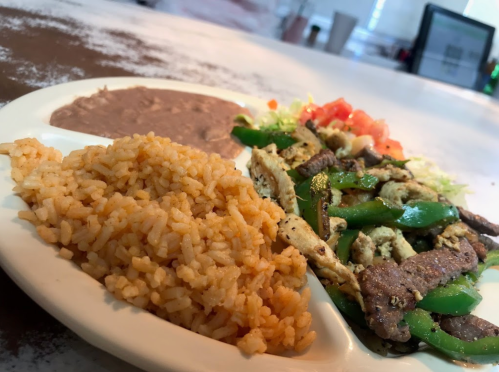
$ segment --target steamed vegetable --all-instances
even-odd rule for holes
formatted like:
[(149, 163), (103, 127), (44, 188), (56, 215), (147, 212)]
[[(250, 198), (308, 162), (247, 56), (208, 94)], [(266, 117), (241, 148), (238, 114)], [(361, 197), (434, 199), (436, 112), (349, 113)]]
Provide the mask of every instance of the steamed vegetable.
[(340, 190), (347, 188), (352, 188), (364, 190), (371, 190), (375, 188), (379, 181), (377, 177), (367, 174), (363, 174), (360, 178), (356, 172), (334, 171), (328, 171), (327, 174), (331, 183), (332, 187)]
[[(319, 221), (322, 211), (318, 210), (318, 201), (322, 198), (321, 206), (328, 205), (331, 201), (330, 191), (331, 187), (338, 189), (351, 188), (356, 188), (364, 190), (373, 190), (378, 182), (377, 178), (368, 174), (365, 174), (359, 178), (356, 172), (348, 172), (332, 170), (327, 172), (322, 172), (314, 176), (307, 179), (298, 185), (295, 189), (301, 215), (319, 235)], [(300, 176), (288, 170), (288, 174), (295, 179)]]
[(350, 300), (344, 293), (340, 291), (339, 287), (336, 285), (328, 285), (325, 289), (331, 299), (338, 309), (346, 316), (356, 323), (357, 325), (365, 327), (367, 326), (364, 313), (358, 303)]
[(245, 145), (251, 147), (255, 147), (262, 148), (274, 143), (278, 149), (284, 149), (296, 143), (296, 140), (289, 135), (285, 133), (279, 132), (266, 132), (258, 130), (243, 127), (239, 127), (235, 126), (231, 133), (235, 136)]
[(499, 363), (499, 337), (487, 337), (471, 342), (464, 341), (452, 336), (440, 329), (439, 324), (433, 321), (430, 314), (422, 308), (407, 312), (404, 318), (404, 323), (409, 326), (411, 335), (418, 338), (442, 353), (455, 360), (459, 360), (467, 362), (483, 364), (495, 363)]
[(477, 282), (483, 271), (493, 266), (495, 266), (499, 265), (499, 251), (491, 251), (487, 253), (486, 259), (484, 263), (479, 263), (478, 265), (477, 272), (475, 273), (471, 272), (466, 274), (466, 276), (470, 278), (473, 282)]
[[(453, 179), (438, 168), (434, 163), (421, 158), (405, 160), (401, 143), (389, 138), (388, 125), (382, 120), (375, 120), (361, 110), (354, 110), (343, 98), (321, 106), (309, 101), (308, 105), (297, 101), (289, 108), (279, 106), (275, 100), (267, 102), (271, 111), (256, 121), (260, 125), (261, 131), (235, 129), (234, 134), (252, 146), (263, 147), (274, 142), (279, 149), (284, 149), (297, 142), (289, 134), (299, 125), (306, 125), (309, 130), (320, 139), (322, 146), (328, 146), (338, 158), (334, 162), (339, 168), (332, 167), (309, 178), (302, 177), (295, 168), (312, 156), (314, 151), (307, 147), (308, 138), (288, 151), (278, 153), (292, 169), (286, 171), (295, 183), (295, 192), (299, 208), (299, 213), (321, 239), (335, 249), (336, 256), (346, 268), (335, 261), (336, 265), (356, 273), (363, 268), (359, 264), (381, 264), (380, 260), (369, 261), (350, 255), (352, 245), (357, 238), (361, 229), (368, 236), (359, 240), (359, 250), (366, 254), (381, 255), (384, 261), (391, 255), (399, 265), (405, 257), (398, 258), (399, 250), (409, 251), (411, 255), (433, 249), (434, 235), (433, 226), (444, 227), (459, 220), (459, 212), (455, 206), (439, 197), (442, 202), (426, 201), (408, 188), (408, 195), (403, 204), (398, 205), (379, 197), (372, 199), (380, 190), (379, 184), (390, 180), (418, 182), (428, 187), (457, 204), (462, 204), (460, 199), (466, 191), (466, 186), (452, 184)], [(429, 313), (456, 316), (469, 314), (483, 299), (474, 286), (483, 270), (492, 265), (499, 264), (499, 252), (489, 252), (484, 263), (479, 264), (477, 273), (465, 273), (443, 285), (429, 291), (424, 298), (415, 296), (417, 309), (406, 313), (405, 321), (409, 326), (412, 336), (407, 345), (412, 345), (411, 352), (418, 348), (419, 340), (454, 358), (482, 363), (499, 362), (499, 337), (485, 341), (464, 342), (440, 330), (430, 317)], [(366, 320), (359, 304), (350, 300), (337, 286), (326, 286), (327, 293), (342, 313), (368, 333)], [(336, 228), (337, 221), (328, 217), (339, 217), (347, 222), (347, 229), (330, 237), (330, 231)], [(367, 151), (358, 159), (353, 159), (365, 146), (370, 146), (382, 155)], [(409, 306), (403, 305), (396, 311), (406, 311), (415, 306), (412, 301)], [(432, 196), (431, 200), (438, 200), (435, 194), (425, 188)], [(360, 170), (356, 172), (343, 171), (342, 168)], [(370, 236), (370, 231), (377, 227), (381, 228)], [(370, 192), (359, 192), (351, 189), (366, 190)], [(376, 311), (382, 311), (383, 307), (376, 306)], [(462, 238), (462, 235), (455, 235), (452, 239)], [(346, 228), (342, 220), (340, 230)], [(494, 349), (490, 351), (480, 349), (480, 347)], [(386, 340), (392, 346), (398, 343)], [(365, 169), (365, 165), (378, 164)], [(331, 282), (336, 280), (323, 276)], [(325, 169), (326, 164), (316, 169)], [(343, 194), (336, 190), (346, 190)]]
[(324, 210), (321, 210), (322, 206), (330, 202), (331, 194), (331, 184), (326, 173), (322, 172), (308, 179), (296, 188), (296, 193), (300, 212), (302, 217), (312, 228), (319, 236), (323, 235), (319, 230), (321, 225), (323, 225), (322, 219)]
[(338, 241), (336, 249), (336, 254), (338, 258), (343, 264), (347, 264), (349, 259), (350, 254), (350, 250), (353, 243), (357, 238), (359, 234), (359, 230), (346, 230), (342, 232), (342, 233)]
[(427, 294), (422, 300), (417, 303), (417, 307), (421, 308), (425, 310), (439, 314), (444, 314), (457, 316), (469, 314), (481, 302), (482, 297), (475, 288), (457, 284), (449, 284), (442, 287), (437, 287)]
[(457, 221), (459, 218), (459, 212), (455, 206), (443, 203), (424, 201), (417, 202), (410, 202), (403, 206), (404, 214), (392, 224), (403, 230), (430, 228), (437, 225), (445, 225)]
[(372, 201), (365, 202), (354, 206), (341, 208), (341, 207), (330, 206), (328, 209), (329, 216), (342, 218), (346, 220), (349, 227), (360, 227), (368, 225), (380, 225), (394, 221), (402, 216), (404, 212), (402, 208), (379, 197)]

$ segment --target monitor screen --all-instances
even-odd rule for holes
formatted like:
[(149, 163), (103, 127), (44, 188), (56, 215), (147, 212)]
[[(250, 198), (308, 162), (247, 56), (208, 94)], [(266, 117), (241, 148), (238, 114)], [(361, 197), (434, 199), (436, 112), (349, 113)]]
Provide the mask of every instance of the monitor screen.
[(421, 50), (418, 51), (419, 57), (419, 62), (415, 73), (422, 76), (473, 89), (476, 85), (484, 62), (490, 49), (491, 29), (493, 34), (493, 28), (468, 19), (460, 15), (447, 11), (443, 12), (433, 11), (429, 20), (426, 38)]

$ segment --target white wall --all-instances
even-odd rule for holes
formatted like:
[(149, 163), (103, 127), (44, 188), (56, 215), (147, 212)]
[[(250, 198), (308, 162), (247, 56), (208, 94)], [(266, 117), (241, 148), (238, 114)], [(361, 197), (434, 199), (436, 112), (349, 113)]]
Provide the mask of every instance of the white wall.
[(499, 0), (470, 0), (468, 6), (465, 10), (465, 15), (469, 17), (480, 21), (496, 28), (494, 40), (494, 44), (491, 52), (491, 56), (498, 58), (499, 56)]
[(434, 4), (458, 13), (463, 13), (469, 0), (385, 0), (384, 5), (381, 11), (381, 15), (374, 30), (377, 32), (393, 36), (404, 39), (413, 40), (417, 35), (420, 23), (426, 3), (430, 2)]
[(367, 27), (373, 8), (376, 0), (315, 0), (315, 13), (327, 18), (331, 20), (334, 11), (345, 13), (356, 17), (359, 19), (358, 26), (363, 27)]
[[(359, 18), (358, 26), (365, 28), (371, 25), (376, 33), (383, 34), (401, 39), (412, 40), (416, 37), (425, 5), (429, 2), (477, 20), (490, 25), (496, 28), (494, 43), (491, 56), (499, 57), (499, 0), (316, 0), (315, 14), (323, 18), (324, 23), (319, 26), (328, 27), (333, 11), (338, 11), (353, 15)], [(380, 10), (377, 22), (370, 22), (376, 7)], [(314, 19), (318, 24), (322, 19)]]

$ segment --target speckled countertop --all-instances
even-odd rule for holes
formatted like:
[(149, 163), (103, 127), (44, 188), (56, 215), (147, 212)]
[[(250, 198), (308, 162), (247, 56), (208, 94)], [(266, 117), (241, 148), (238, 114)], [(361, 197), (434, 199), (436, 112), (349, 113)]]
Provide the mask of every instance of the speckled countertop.
[[(283, 97), (283, 93), (270, 88), (270, 84), (254, 72), (239, 72), (201, 57), (200, 49), (183, 51), (182, 40), (204, 43), (208, 41), (203, 34), (188, 28), (180, 31), (173, 28), (182, 26), (183, 20), (137, 6), (112, 2), (59, 0), (53, 1), (0, 2), (0, 107), (17, 98), (32, 91), (59, 83), (87, 78), (110, 76), (148, 76), (169, 78), (227, 88), (248, 93)], [(45, 372), (88, 371), (138, 371), (138, 369), (88, 344), (44, 311), (17, 287), (0, 268), (0, 287), (3, 293), (0, 303), (0, 371), (41, 371)], [(130, 30), (126, 20), (133, 18), (136, 30)], [(172, 19), (170, 24), (162, 25), (165, 20)]]
[[(356, 107), (362, 108), (376, 118), (385, 118), (389, 124), (392, 136), (402, 142), (408, 155), (423, 154), (436, 159), (444, 170), (458, 174), (458, 180), (468, 183), (477, 192), (468, 197), (470, 209), (493, 220), (499, 220), (499, 210), (491, 207), (491, 200), (495, 200), (499, 183), (498, 143), (499, 139), (499, 105), (476, 93), (412, 76), (359, 63), (205, 23), (176, 17), (134, 5), (101, 0), (0, 0), (0, 107), (31, 91), (59, 83), (86, 78), (110, 76), (140, 76), (163, 77), (225, 88), (267, 99), (274, 98), (287, 104), (295, 97), (305, 98), (309, 91), (320, 103), (343, 96)], [(137, 371), (134, 367), (88, 344), (37, 306), (0, 269), (0, 371), (27, 371)]]

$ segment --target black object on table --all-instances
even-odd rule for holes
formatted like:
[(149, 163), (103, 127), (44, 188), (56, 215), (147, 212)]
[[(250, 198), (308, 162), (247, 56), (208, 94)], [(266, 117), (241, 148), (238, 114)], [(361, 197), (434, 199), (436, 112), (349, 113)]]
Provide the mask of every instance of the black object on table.
[(470, 18), (432, 4), (427, 4), (424, 11), (416, 41), (409, 60), (407, 62), (409, 72), (419, 75), (470, 89), (479, 90), (480, 81), (491, 49), (495, 28)]

